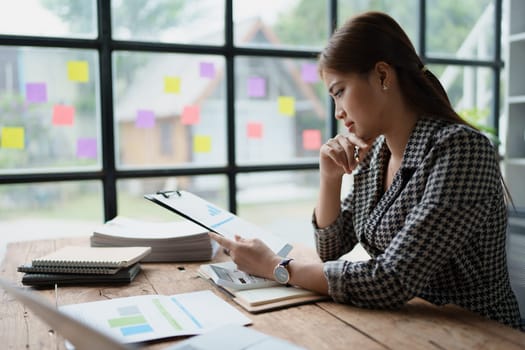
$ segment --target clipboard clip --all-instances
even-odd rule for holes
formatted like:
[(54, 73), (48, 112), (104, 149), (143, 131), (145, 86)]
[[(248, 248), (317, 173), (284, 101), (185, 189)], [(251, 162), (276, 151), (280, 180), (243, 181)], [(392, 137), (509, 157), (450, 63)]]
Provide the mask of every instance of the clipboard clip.
[(170, 198), (173, 194), (177, 194), (180, 198), (182, 195), (179, 190), (167, 190), (165, 191), (157, 191), (156, 194), (160, 194), (161, 195), (165, 198)]

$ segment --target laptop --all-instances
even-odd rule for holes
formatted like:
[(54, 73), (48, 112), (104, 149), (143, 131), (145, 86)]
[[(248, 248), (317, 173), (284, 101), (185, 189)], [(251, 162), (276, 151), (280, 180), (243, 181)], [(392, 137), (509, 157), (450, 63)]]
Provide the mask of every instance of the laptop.
[(14, 285), (4, 279), (0, 278), (0, 286), (6, 291), (31, 310), (36, 316), (49, 325), (57, 332), (63, 336), (78, 350), (100, 349), (117, 350), (122, 350), (139, 349), (133, 345), (120, 343), (111, 337), (85, 324), (58, 310), (42, 297)]

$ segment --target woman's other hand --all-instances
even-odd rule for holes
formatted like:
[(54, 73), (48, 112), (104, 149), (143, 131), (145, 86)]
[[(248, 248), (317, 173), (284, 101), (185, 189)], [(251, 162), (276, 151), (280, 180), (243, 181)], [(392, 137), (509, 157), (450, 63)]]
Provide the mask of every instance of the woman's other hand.
[(265, 244), (259, 239), (251, 239), (243, 238), (239, 235), (235, 235), (235, 240), (232, 240), (218, 234), (210, 232), (209, 237), (214, 240), (225, 249), (228, 251), (230, 256), (240, 270), (250, 274), (269, 279), (273, 279), (273, 268), (280, 262), (281, 258), (276, 254)]

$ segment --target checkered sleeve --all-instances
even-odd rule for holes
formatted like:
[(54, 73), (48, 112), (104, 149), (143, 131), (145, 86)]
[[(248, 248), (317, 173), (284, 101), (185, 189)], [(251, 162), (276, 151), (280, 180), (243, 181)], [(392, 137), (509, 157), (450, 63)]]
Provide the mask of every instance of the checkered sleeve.
[(418, 204), (408, 210), (402, 229), (394, 234), (393, 238), (383, 253), (367, 261), (353, 262), (338, 260), (325, 262), (324, 271), (329, 283), (329, 293), (335, 301), (373, 308), (387, 308), (398, 307), (420, 293), (436, 273), (451, 256), (466, 249), (475, 227), (483, 225), (484, 219), (493, 208), (488, 205), (490, 197), (501, 193), (497, 164), (492, 146), (486, 138), (473, 130), (458, 126), (456, 131), (446, 133), (439, 138), (427, 154), (424, 161), (409, 180), (412, 187), (407, 186), (404, 190), (422, 189), (422, 197)]
[(317, 252), (321, 259), (324, 261), (337, 259), (341, 256), (349, 252), (354, 248), (358, 241), (354, 231), (350, 207), (352, 199), (352, 194), (350, 193), (341, 204), (341, 212), (334, 223), (324, 228), (319, 228), (316, 221), (315, 210), (312, 216), (312, 224), (314, 228), (315, 240)]

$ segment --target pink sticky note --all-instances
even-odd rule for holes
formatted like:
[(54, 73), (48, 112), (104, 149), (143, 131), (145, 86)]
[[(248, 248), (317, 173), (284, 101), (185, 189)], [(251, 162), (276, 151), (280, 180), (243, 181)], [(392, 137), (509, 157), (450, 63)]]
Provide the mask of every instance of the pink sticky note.
[(204, 78), (214, 78), (215, 74), (215, 68), (213, 63), (209, 62), (201, 62), (200, 65), (200, 76)]
[(197, 105), (193, 105), (189, 106), (185, 106), (182, 113), (181, 123), (184, 125), (191, 125), (198, 124), (200, 120), (200, 107)]
[(55, 105), (53, 108), (52, 124), (55, 125), (73, 125), (74, 119), (75, 109), (73, 106), (61, 105)]
[(261, 139), (263, 134), (263, 127), (262, 123), (256, 122), (249, 122), (247, 125), (247, 136), (248, 138), (257, 139)]
[(155, 125), (155, 116), (153, 111), (149, 110), (137, 110), (137, 113), (135, 122), (135, 126), (138, 128), (153, 128)]
[(87, 158), (96, 159), (97, 157), (97, 143), (95, 138), (79, 138), (77, 141), (77, 157), (80, 158)]
[(262, 97), (266, 96), (266, 81), (264, 78), (258, 77), (250, 77), (248, 80), (248, 96), (253, 97)]
[(306, 63), (302, 65), (301, 74), (303, 81), (309, 83), (314, 83), (318, 81), (319, 79), (317, 67), (317, 65), (312, 63)]
[(47, 102), (47, 91), (46, 84), (44, 83), (27, 83), (26, 86), (26, 98), (27, 102), (34, 103), (38, 103)]
[(321, 134), (320, 130), (310, 129), (306, 129), (308, 130), (303, 130), (302, 139), (303, 137), (303, 148), (306, 150), (316, 150), (320, 149), (321, 145)]

